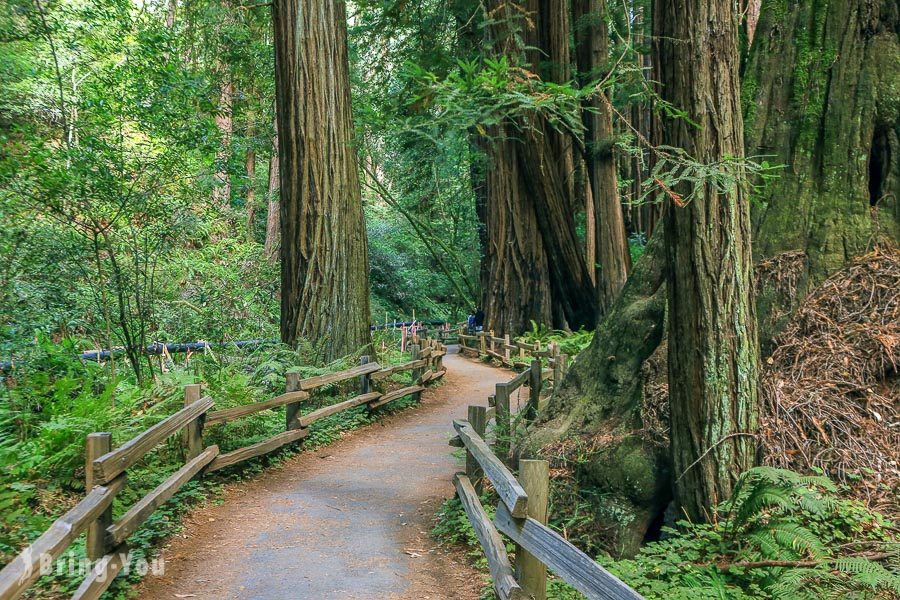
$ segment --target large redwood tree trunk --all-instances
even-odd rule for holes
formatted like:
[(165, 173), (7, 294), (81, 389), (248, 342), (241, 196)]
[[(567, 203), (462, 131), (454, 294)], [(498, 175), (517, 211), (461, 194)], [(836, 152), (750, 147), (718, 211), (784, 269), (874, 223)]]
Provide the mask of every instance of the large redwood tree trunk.
[[(680, 190), (685, 198), (695, 194), (686, 207), (671, 207), (665, 217), (668, 280), (668, 368), (671, 445), (677, 503), (688, 517), (697, 522), (708, 519), (710, 507), (728, 498), (739, 474), (756, 464), (756, 436), (759, 419), (759, 362), (750, 239), (750, 200), (740, 185), (722, 191), (705, 182), (692, 182)], [(743, 126), (740, 103), (738, 41), (739, 15), (732, 0), (659, 0), (653, 24), (663, 60), (659, 67), (663, 98), (685, 111), (691, 120), (667, 118), (663, 123), (664, 143), (686, 150), (695, 159), (708, 164), (743, 155)]]
[[(586, 101), (587, 107), (582, 116), (585, 127), (586, 162), (597, 226), (594, 230), (600, 272), (596, 276), (601, 311), (607, 310), (618, 296), (627, 279), (631, 263), (618, 187), (617, 168), (614, 154), (612, 113), (605, 93), (597, 92)], [(609, 45), (605, 0), (573, 0), (573, 17), (575, 24), (576, 54), (580, 84), (587, 85), (600, 80), (607, 75)]]
[(345, 3), (341, 0), (320, 0), (312, 3), (299, 0), (274, 0), (273, 9), (275, 52), (277, 130), (279, 139), (281, 215), (281, 341), (294, 346), (303, 338), (319, 347), (323, 358), (330, 359), (358, 351), (370, 343), (367, 244), (352, 125)]
[(523, 188), (523, 179), (520, 173), (516, 147), (501, 128), (493, 128), (489, 131), (494, 139), (486, 142), (487, 163), (481, 173), (483, 184), (477, 210), (483, 225), (482, 290), (482, 307), (486, 316), (485, 328), (497, 332), (519, 333), (530, 328), (531, 319), (540, 324), (552, 322), (551, 286), (547, 258), (533, 205), (529, 196)]
[[(498, 222), (509, 223), (503, 231), (485, 221), (489, 262), (499, 245), (512, 243), (517, 249), (529, 248), (529, 253), (506, 253), (506, 259), (529, 259), (529, 255), (542, 249), (545, 258), (495, 268), (489, 266), (482, 286), (488, 326), (502, 332), (516, 334), (527, 328), (531, 320), (560, 327), (593, 327), (596, 321), (597, 307), (594, 287), (576, 231), (573, 211), (582, 203), (574, 198), (573, 169), (571, 142), (566, 135), (553, 129), (541, 115), (532, 115), (493, 129), (483, 145), (487, 154), (488, 172), (501, 164), (505, 170), (505, 185), (486, 185), (483, 215), (499, 214)], [(541, 6), (535, 1), (508, 2), (504, 0), (491, 0), (486, 8), (492, 24), (486, 28), (487, 42), (496, 54), (508, 58), (511, 65), (541, 73), (540, 56), (547, 56), (551, 59), (544, 73), (548, 80), (568, 74), (568, 47), (561, 40), (568, 40), (567, 3), (556, 0)], [(513, 272), (519, 278), (533, 283), (512, 290), (498, 291), (505, 281), (496, 277)], [(519, 288), (531, 293), (536, 298), (519, 298)], [(550, 301), (545, 303), (543, 287), (549, 282)], [(503, 195), (510, 191), (520, 196), (512, 200)], [(514, 205), (518, 212), (504, 212)]]
[(883, 241), (900, 242), (900, 118), (900, 98), (896, 89), (900, 74), (899, 12), (895, 3), (859, 0), (836, 0), (788, 2), (776, 0), (762, 2), (761, 12), (743, 78), (744, 112), (747, 155), (766, 155), (769, 163), (786, 165), (778, 178), (767, 185), (754, 213), (754, 254), (759, 260), (789, 251), (803, 251), (806, 261), (796, 292), (787, 297), (765, 287), (760, 290), (761, 339), (767, 341), (778, 331), (807, 292), (853, 258)]

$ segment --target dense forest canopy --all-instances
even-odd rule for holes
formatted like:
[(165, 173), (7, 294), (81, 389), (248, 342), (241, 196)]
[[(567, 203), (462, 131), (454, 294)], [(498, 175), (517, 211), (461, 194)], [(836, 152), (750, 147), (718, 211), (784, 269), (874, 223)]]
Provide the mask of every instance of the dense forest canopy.
[[(5, 353), (23, 350), (36, 332), (78, 338), (86, 348), (139, 345), (155, 341), (277, 338), (279, 266), (265, 259), (277, 242), (278, 228), (269, 226), (278, 198), (273, 43), (269, 7), (205, 3), (64, 2), (41, 5), (11, 2), (3, 17), (3, 179), (5, 266), (3, 280)], [(467, 184), (470, 149), (457, 130), (446, 136), (407, 107), (415, 77), (405, 73), (417, 53), (436, 57), (446, 47), (418, 50), (412, 36), (424, 37), (426, 23), (396, 22), (376, 8), (357, 7), (351, 15), (355, 129), (367, 214), (373, 291), (371, 320), (408, 320), (415, 309), (420, 317), (462, 319), (477, 295), (478, 246), (472, 187)], [(432, 22), (453, 34), (453, 16), (433, 8)], [(440, 143), (424, 145), (428, 136)]]
[[(0, 402), (0, 480), (12, 490), (0, 495), (0, 555), (4, 563), (56, 516), (48, 497), (80, 494), (84, 434), (103, 429), (130, 434), (180, 402), (180, 386), (201, 380), (233, 405), (283, 387), (291, 371), (317, 375), (376, 357), (387, 362), (401, 355), (395, 334), (370, 327), (417, 319), (481, 327), (492, 336), (562, 344), (573, 364), (534, 423), (511, 432), (518, 457), (541, 456), (553, 462), (555, 525), (607, 560), (609, 567), (650, 597), (669, 587), (735, 597), (789, 597), (793, 594), (900, 594), (896, 555), (881, 549), (896, 541), (900, 392), (897, 246), (900, 239), (900, 10), (891, 0), (622, 0), (2, 0), (0, 31), (0, 362), (5, 379)], [(179, 357), (147, 353), (151, 343), (251, 340), (253, 351)], [(221, 434), (222, 445), (261, 438), (274, 422), (262, 420)], [(171, 531), (159, 525), (142, 543), (145, 552)], [(162, 459), (146, 469), (145, 488), (167, 469)], [(111, 350), (104, 360), (80, 361), (80, 352)]]

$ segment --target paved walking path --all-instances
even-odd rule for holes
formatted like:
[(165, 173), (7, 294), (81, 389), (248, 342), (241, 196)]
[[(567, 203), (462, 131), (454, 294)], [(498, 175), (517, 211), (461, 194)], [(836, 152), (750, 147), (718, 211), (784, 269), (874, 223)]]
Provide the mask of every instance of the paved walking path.
[(468, 566), (459, 551), (442, 548), (430, 535), (434, 514), (442, 501), (453, 494), (452, 475), (461, 468), (447, 443), (452, 434), (452, 418), (465, 418), (467, 404), (485, 404), (496, 383), (510, 379), (512, 373), (449, 353), (443, 362), (447, 369), (443, 385), (423, 392), (423, 403), (345, 436), (341, 441), (314, 452), (302, 453), (247, 482), (228, 485), (223, 504), (195, 510), (188, 519), (183, 536), (176, 537), (162, 552), (166, 569), (161, 577), (148, 576), (138, 592), (140, 598), (255, 599), (266, 600), (311, 599), (444, 599), (477, 600), (484, 577)]

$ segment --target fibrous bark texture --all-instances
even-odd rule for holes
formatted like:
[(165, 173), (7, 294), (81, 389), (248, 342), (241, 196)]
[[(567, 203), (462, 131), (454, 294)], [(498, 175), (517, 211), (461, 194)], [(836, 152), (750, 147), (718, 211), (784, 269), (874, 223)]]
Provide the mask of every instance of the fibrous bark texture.
[(278, 139), (277, 134), (273, 137), (272, 151), (270, 155), (267, 192), (267, 211), (266, 230), (264, 250), (266, 255), (270, 260), (274, 260), (278, 253), (280, 238), (279, 182), (280, 176), (278, 158)]
[(484, 227), (484, 250), (482, 276), (482, 307), (486, 316), (486, 327), (497, 332), (520, 332), (530, 327), (530, 320), (540, 323), (552, 323), (551, 292), (547, 259), (531, 198), (524, 190), (514, 143), (499, 130), (494, 133), (495, 140), (487, 151), (488, 162), (483, 174), (483, 202), (479, 202), (479, 215)]
[(294, 346), (302, 337), (321, 348), (323, 358), (330, 359), (358, 351), (370, 342), (369, 318), (367, 244), (352, 126), (345, 4), (342, 0), (324, 0), (312, 3), (299, 0), (276, 0), (272, 6), (275, 37), (276, 107), (280, 165), (281, 227), (281, 341)]
[[(586, 102), (586, 109), (582, 115), (585, 128), (586, 161), (593, 201), (593, 209), (598, 225), (594, 230), (598, 254), (599, 272), (596, 277), (601, 310), (605, 310), (612, 304), (624, 285), (631, 265), (622, 209), (620, 201), (614, 152), (612, 115), (606, 92), (596, 91)], [(574, 0), (572, 4), (575, 27), (576, 57), (581, 85), (591, 85), (606, 77), (609, 50), (605, 0)]]
[[(687, 183), (681, 194), (694, 197), (685, 207), (671, 206), (665, 217), (668, 281), (668, 368), (671, 444), (676, 500), (683, 512), (695, 522), (708, 519), (710, 507), (728, 498), (740, 473), (756, 464), (756, 435), (759, 425), (759, 359), (753, 291), (749, 199), (739, 184), (726, 191), (703, 181)], [(660, 48), (659, 74), (663, 98), (686, 112), (690, 120), (669, 118), (663, 120), (663, 138), (667, 145), (684, 149), (695, 160), (710, 164), (743, 155), (743, 127), (740, 104), (738, 40), (739, 16), (731, 0), (659, 0), (654, 17), (655, 39)]]
[[(596, 301), (593, 284), (575, 228), (574, 211), (581, 203), (574, 198), (573, 163), (570, 137), (552, 128), (540, 114), (512, 117), (503, 125), (492, 128), (482, 146), (486, 150), (488, 176), (502, 178), (505, 185), (485, 185), (483, 215), (508, 226), (503, 231), (485, 221), (486, 244), (483, 295), (488, 328), (501, 332), (516, 334), (527, 328), (530, 322), (551, 323), (558, 327), (593, 327), (596, 319)], [(486, 30), (487, 42), (498, 56), (505, 56), (514, 68), (533, 73), (545, 72), (546, 78), (565, 77), (568, 71), (568, 16), (566, 2), (556, 1), (540, 4), (533, 0), (518, 2), (493, 0), (486, 5), (491, 24)], [(526, 284), (511, 290), (499, 290), (504, 281), (496, 278), (511, 273), (524, 278)], [(517, 251), (504, 253), (507, 260), (525, 259), (531, 262), (512, 264), (495, 264), (502, 254), (497, 250), (500, 244), (512, 244)], [(517, 294), (530, 292), (535, 298), (521, 298)], [(548, 284), (550, 301), (546, 303), (544, 287)], [(519, 196), (512, 200), (504, 196), (507, 191)], [(541, 259), (533, 260), (535, 251), (544, 254)], [(542, 68), (541, 57), (550, 58)], [(503, 174), (491, 173), (495, 170), (505, 170)], [(519, 212), (507, 212), (515, 206)]]
[(887, 239), (896, 245), (900, 236), (900, 144), (897, 139), (900, 110), (900, 45), (897, 35), (900, 17), (896, 1), (844, 0), (803, 1), (767, 0), (763, 5), (742, 82), (747, 155), (764, 155), (768, 162), (785, 166), (777, 179), (767, 185), (754, 216), (754, 254), (758, 260), (789, 251), (803, 251), (808, 261), (795, 294), (788, 298), (779, 296), (767, 288), (760, 290), (761, 339), (765, 343), (784, 325), (796, 304), (811, 289), (851, 260)]

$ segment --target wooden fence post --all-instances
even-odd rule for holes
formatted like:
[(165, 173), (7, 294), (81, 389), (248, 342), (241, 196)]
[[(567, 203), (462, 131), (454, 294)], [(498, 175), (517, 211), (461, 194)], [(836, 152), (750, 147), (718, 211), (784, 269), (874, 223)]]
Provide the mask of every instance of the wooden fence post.
[[(527, 511), (527, 516), (546, 525), (548, 518), (549, 482), (549, 462), (542, 460), (519, 460), (519, 480), (528, 496)], [(517, 545), (516, 552), (516, 567), (517, 579), (525, 592), (535, 600), (546, 600), (547, 570), (545, 565), (534, 556)]]
[(568, 369), (568, 354), (560, 354), (558, 359), (560, 362), (560, 368), (561, 378), (564, 378), (567, 373)]
[(542, 382), (542, 373), (541, 361), (537, 359), (533, 359), (530, 366), (529, 383), (529, 398), (526, 410), (525, 418), (530, 421), (536, 418), (539, 407), (540, 397)]
[(560, 357), (560, 352), (558, 344), (554, 343), (552, 346), (551, 354), (553, 358), (553, 375), (554, 389), (556, 389), (561, 381), (562, 375)]
[[(296, 430), (301, 428), (300, 421), (300, 402), (294, 402), (286, 405), (286, 431)], [(299, 373), (292, 372), (286, 374), (286, 392), (290, 392), (299, 391), (299, 382), (300, 380)]]
[(509, 349), (510, 341), (510, 335), (505, 333), (504, 338), (504, 353), (505, 361), (511, 364), (510, 356), (510, 347)]
[(505, 464), (509, 464), (509, 457), (511, 446), (511, 440), (512, 434), (511, 430), (510, 397), (509, 391), (505, 383), (497, 383), (495, 390), (495, 453)]
[[(466, 452), (466, 474), (469, 478), (479, 496), (483, 488), (483, 471), (478, 462), (468, 450)], [(468, 420), (470, 424), (480, 437), (484, 438), (486, 427), (486, 407), (469, 405), (468, 408)]]
[[(371, 374), (365, 374), (360, 377), (360, 394), (368, 394), (371, 390)], [(370, 358), (368, 355), (360, 356), (360, 365), (364, 365), (370, 363)]]
[[(204, 414), (190, 422), (184, 429), (182, 433), (182, 437), (185, 459), (186, 462), (195, 459), (203, 450), (202, 432), (203, 426)], [(201, 384), (191, 384), (184, 387), (184, 406), (188, 406), (201, 398)]]
[[(418, 385), (419, 380), (424, 372), (423, 368), (418, 367), (411, 370), (413, 385)], [(418, 344), (413, 344), (409, 346), (412, 361), (419, 360), (420, 353), (420, 348)], [(421, 401), (421, 392), (417, 392), (412, 395), (416, 403)]]
[[(104, 556), (107, 550), (106, 535), (106, 528), (112, 524), (112, 507), (110, 506), (94, 521), (88, 526), (86, 534), (86, 555), (89, 560), (98, 560)], [(95, 487), (93, 461), (112, 450), (112, 437), (110, 432), (89, 433), (86, 439), (85, 480), (85, 492), (89, 493)]]

